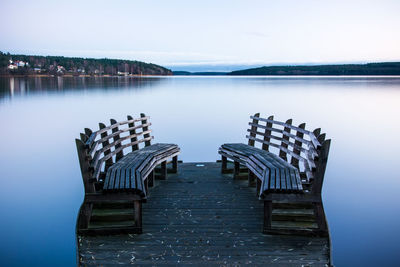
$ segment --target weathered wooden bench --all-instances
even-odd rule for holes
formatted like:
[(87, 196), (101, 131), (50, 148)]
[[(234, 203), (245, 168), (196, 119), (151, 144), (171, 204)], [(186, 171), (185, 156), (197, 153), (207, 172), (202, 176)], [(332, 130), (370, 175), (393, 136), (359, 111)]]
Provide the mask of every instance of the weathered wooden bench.
[(256, 179), (256, 191), (260, 199), (264, 201), (264, 220), (263, 233), (274, 233), (271, 227), (272, 209), (272, 202), (303, 203), (312, 203), (318, 228), (311, 232), (318, 233), (327, 233), (327, 227), (326, 220), (322, 204), (321, 193), (331, 140), (325, 140), (325, 134), (320, 134), (321, 130), (319, 128), (311, 132), (305, 129), (305, 122), (296, 127), (292, 125), (291, 118), (285, 122), (275, 121), (272, 116), (262, 119), (258, 113), (251, 117), (248, 139), (248, 144), (224, 144), (218, 149), (222, 157), (222, 173), (228, 173), (227, 162), (228, 158), (234, 161), (234, 176), (239, 175), (241, 164), (248, 168), (249, 185)]
[(167, 175), (167, 160), (172, 158), (172, 172), (177, 172), (177, 157), (180, 152), (179, 146), (172, 144), (151, 144), (152, 139), (149, 118), (143, 114), (137, 119), (128, 116), (126, 121), (118, 122), (112, 119), (109, 127), (102, 123), (99, 124), (99, 130), (93, 131), (85, 127), (85, 133), (80, 135), (80, 139), (76, 139), (77, 148), (85, 191), (85, 198), (81, 209), (80, 220), (78, 227), (81, 232), (92, 232), (96, 230), (104, 233), (106, 229), (88, 229), (94, 203), (102, 203), (124, 201), (133, 202), (134, 210), (134, 223), (126, 231), (137, 233), (142, 233), (142, 202), (145, 202), (149, 194), (148, 189), (154, 185), (154, 171), (157, 165), (161, 164), (161, 179), (165, 179)]

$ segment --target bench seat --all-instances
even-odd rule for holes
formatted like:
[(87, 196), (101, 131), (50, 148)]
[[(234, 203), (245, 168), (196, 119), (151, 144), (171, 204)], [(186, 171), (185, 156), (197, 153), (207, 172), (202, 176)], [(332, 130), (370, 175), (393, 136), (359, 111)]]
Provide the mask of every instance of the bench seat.
[[(142, 233), (142, 204), (147, 202), (149, 194), (148, 189), (154, 186), (156, 166), (160, 166), (161, 174), (156, 177), (162, 179), (167, 179), (167, 161), (171, 159), (172, 163), (172, 172), (176, 174), (178, 167), (178, 156), (180, 149), (177, 145), (161, 143), (151, 144), (154, 138), (151, 134), (149, 118), (141, 112), (139, 119), (128, 115), (126, 120), (122, 121), (110, 120), (110, 126), (100, 122), (98, 131), (85, 128), (79, 139), (75, 139), (85, 192), (85, 197), (80, 212), (78, 223), (78, 233), (112, 233), (122, 231), (128, 231), (132, 233)], [(128, 206), (132, 209), (134, 226), (130, 227), (114, 225), (105, 221), (105, 225), (100, 227), (90, 227), (93, 209), (103, 209), (108, 205), (113, 205), (118, 202)]]
[(231, 158), (241, 163), (251, 170), (253, 174), (257, 176), (261, 181), (260, 191), (258, 192), (260, 196), (265, 193), (274, 192), (279, 192), (283, 193), (292, 192), (296, 192), (301, 193), (303, 189), (300, 176), (298, 169), (291, 165), (291, 164), (272, 153), (252, 146), (240, 143), (230, 143), (228, 144), (223, 144), (219, 150), (219, 154), (226, 157)]
[[(327, 233), (327, 225), (322, 203), (321, 193), (331, 140), (325, 140), (325, 134), (321, 134), (321, 128), (312, 131), (305, 129), (305, 122), (296, 126), (292, 125), (292, 118), (285, 122), (274, 120), (273, 115), (263, 119), (258, 112), (254, 116), (250, 116), (249, 128), (247, 137), (248, 144), (234, 143), (223, 144), (218, 151), (221, 156), (221, 173), (233, 173), (234, 178), (241, 176), (241, 166), (245, 166), (248, 176), (248, 185), (256, 187), (257, 196), (264, 202), (264, 220), (263, 233), (287, 233), (292, 230), (296, 233), (304, 233), (323, 234)], [(306, 209), (312, 208), (314, 217), (308, 219), (315, 220), (318, 225), (318, 229), (311, 229), (303, 226), (287, 228), (272, 227), (272, 211), (282, 204), (286, 204), (285, 208), (300, 206)], [(234, 162), (234, 169), (228, 169), (228, 158)], [(275, 215), (274, 220), (280, 220)], [(300, 222), (304, 218), (298, 218)]]
[(129, 191), (138, 193), (143, 197), (147, 197), (147, 189), (145, 185), (145, 180), (157, 165), (169, 158), (178, 155), (180, 150), (178, 146), (174, 144), (169, 144), (157, 143), (129, 153), (126, 155), (119, 161), (111, 166), (108, 170), (105, 179), (103, 188), (104, 192), (114, 192)]

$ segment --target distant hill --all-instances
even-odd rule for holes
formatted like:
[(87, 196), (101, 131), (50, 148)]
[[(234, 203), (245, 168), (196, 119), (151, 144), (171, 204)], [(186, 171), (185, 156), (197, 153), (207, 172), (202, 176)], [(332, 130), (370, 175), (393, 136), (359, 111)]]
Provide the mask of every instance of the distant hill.
[(196, 72), (180, 71), (173, 71), (173, 75), (179, 76), (182, 75), (201, 75), (212, 76), (223, 75), (227, 75), (227, 73), (225, 72)]
[(113, 59), (103, 58), (105, 59), (83, 58), (73, 57), (51, 56), (18, 55), (0, 52), (0, 74), (7, 75), (29, 75), (33, 74), (64, 75), (119, 75), (123, 76), (132, 75), (172, 75), (172, 71), (159, 65), (137, 61)]
[(268, 66), (235, 71), (230, 72), (226, 75), (400, 75), (400, 62), (385, 62), (381, 63), (355, 64), (329, 65), (298, 66)]
[[(192, 73), (196, 73), (200, 72), (205, 73), (228, 73), (233, 71), (260, 67), (265, 66), (262, 64), (208, 64), (201, 64), (198, 62), (193, 62), (192, 64), (188, 64), (184, 65), (181, 64), (177, 65), (168, 65), (164, 66), (170, 69), (174, 72), (177, 71), (177, 72), (184, 71)], [(278, 64), (281, 65), (285, 65), (283, 64)]]

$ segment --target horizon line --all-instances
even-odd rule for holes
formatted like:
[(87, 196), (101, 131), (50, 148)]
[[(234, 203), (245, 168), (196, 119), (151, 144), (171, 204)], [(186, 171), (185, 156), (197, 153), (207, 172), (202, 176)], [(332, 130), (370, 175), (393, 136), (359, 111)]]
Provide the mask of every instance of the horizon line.
[[(158, 65), (169, 69), (174, 68), (174, 71), (187, 71), (182, 69), (182, 70), (176, 68), (183, 67), (181, 68), (190, 67), (241, 67), (258, 68), (262, 67), (285, 66), (306, 66), (329, 65), (347, 65), (356, 64), (360, 65), (374, 63), (391, 63), (400, 62), (400, 59), (386, 60), (383, 59), (379, 60), (349, 60), (327, 61), (293, 62), (274, 62), (246, 61), (241, 60), (239, 61), (198, 61), (186, 62), (160, 63), (148, 61), (144, 61), (136, 59), (131, 59), (119, 57), (96, 57), (90, 56), (86, 57), (80, 56), (51, 55), (48, 54), (46, 55), (38, 53), (37, 54), (31, 53), (16, 53), (4, 52), (0, 50), (1, 53), (5, 54), (10, 53), (10, 55), (38, 56), (60, 57), (73, 58), (101, 59), (120, 60), (138, 61), (141, 62)], [(219, 71), (205, 71), (188, 71), (189, 72), (229, 72), (233, 70)]]

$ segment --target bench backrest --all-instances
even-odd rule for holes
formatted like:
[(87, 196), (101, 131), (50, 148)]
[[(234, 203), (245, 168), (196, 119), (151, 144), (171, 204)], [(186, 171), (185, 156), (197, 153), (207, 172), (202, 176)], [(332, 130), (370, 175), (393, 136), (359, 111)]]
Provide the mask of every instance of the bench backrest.
[(276, 154), (281, 158), (285, 160), (298, 169), (301, 175), (303, 184), (305, 188), (309, 188), (316, 193), (320, 193), (321, 191), (330, 145), (330, 140), (325, 140), (325, 134), (321, 134), (321, 128), (310, 131), (305, 129), (305, 123), (302, 123), (298, 126), (292, 126), (292, 119), (282, 122), (274, 120), (273, 116), (266, 118), (261, 118), (259, 112), (253, 116), (251, 116), (250, 129), (248, 129), (249, 135), (245, 136), (248, 138), (248, 145), (257, 146), (262, 149)]
[(125, 153), (137, 150), (144, 146), (151, 146), (151, 141), (154, 137), (150, 135), (151, 131), (148, 127), (152, 124), (148, 122), (149, 118), (142, 113), (139, 118), (135, 119), (127, 115), (127, 120), (118, 122), (112, 118), (108, 126), (99, 122), (99, 130), (93, 132), (90, 128), (85, 128), (85, 133), (81, 133), (80, 139), (76, 139), (76, 143), (85, 190), (86, 193), (92, 193), (97, 191), (96, 185), (101, 186), (108, 169), (111, 165), (118, 161), (123, 157)]

